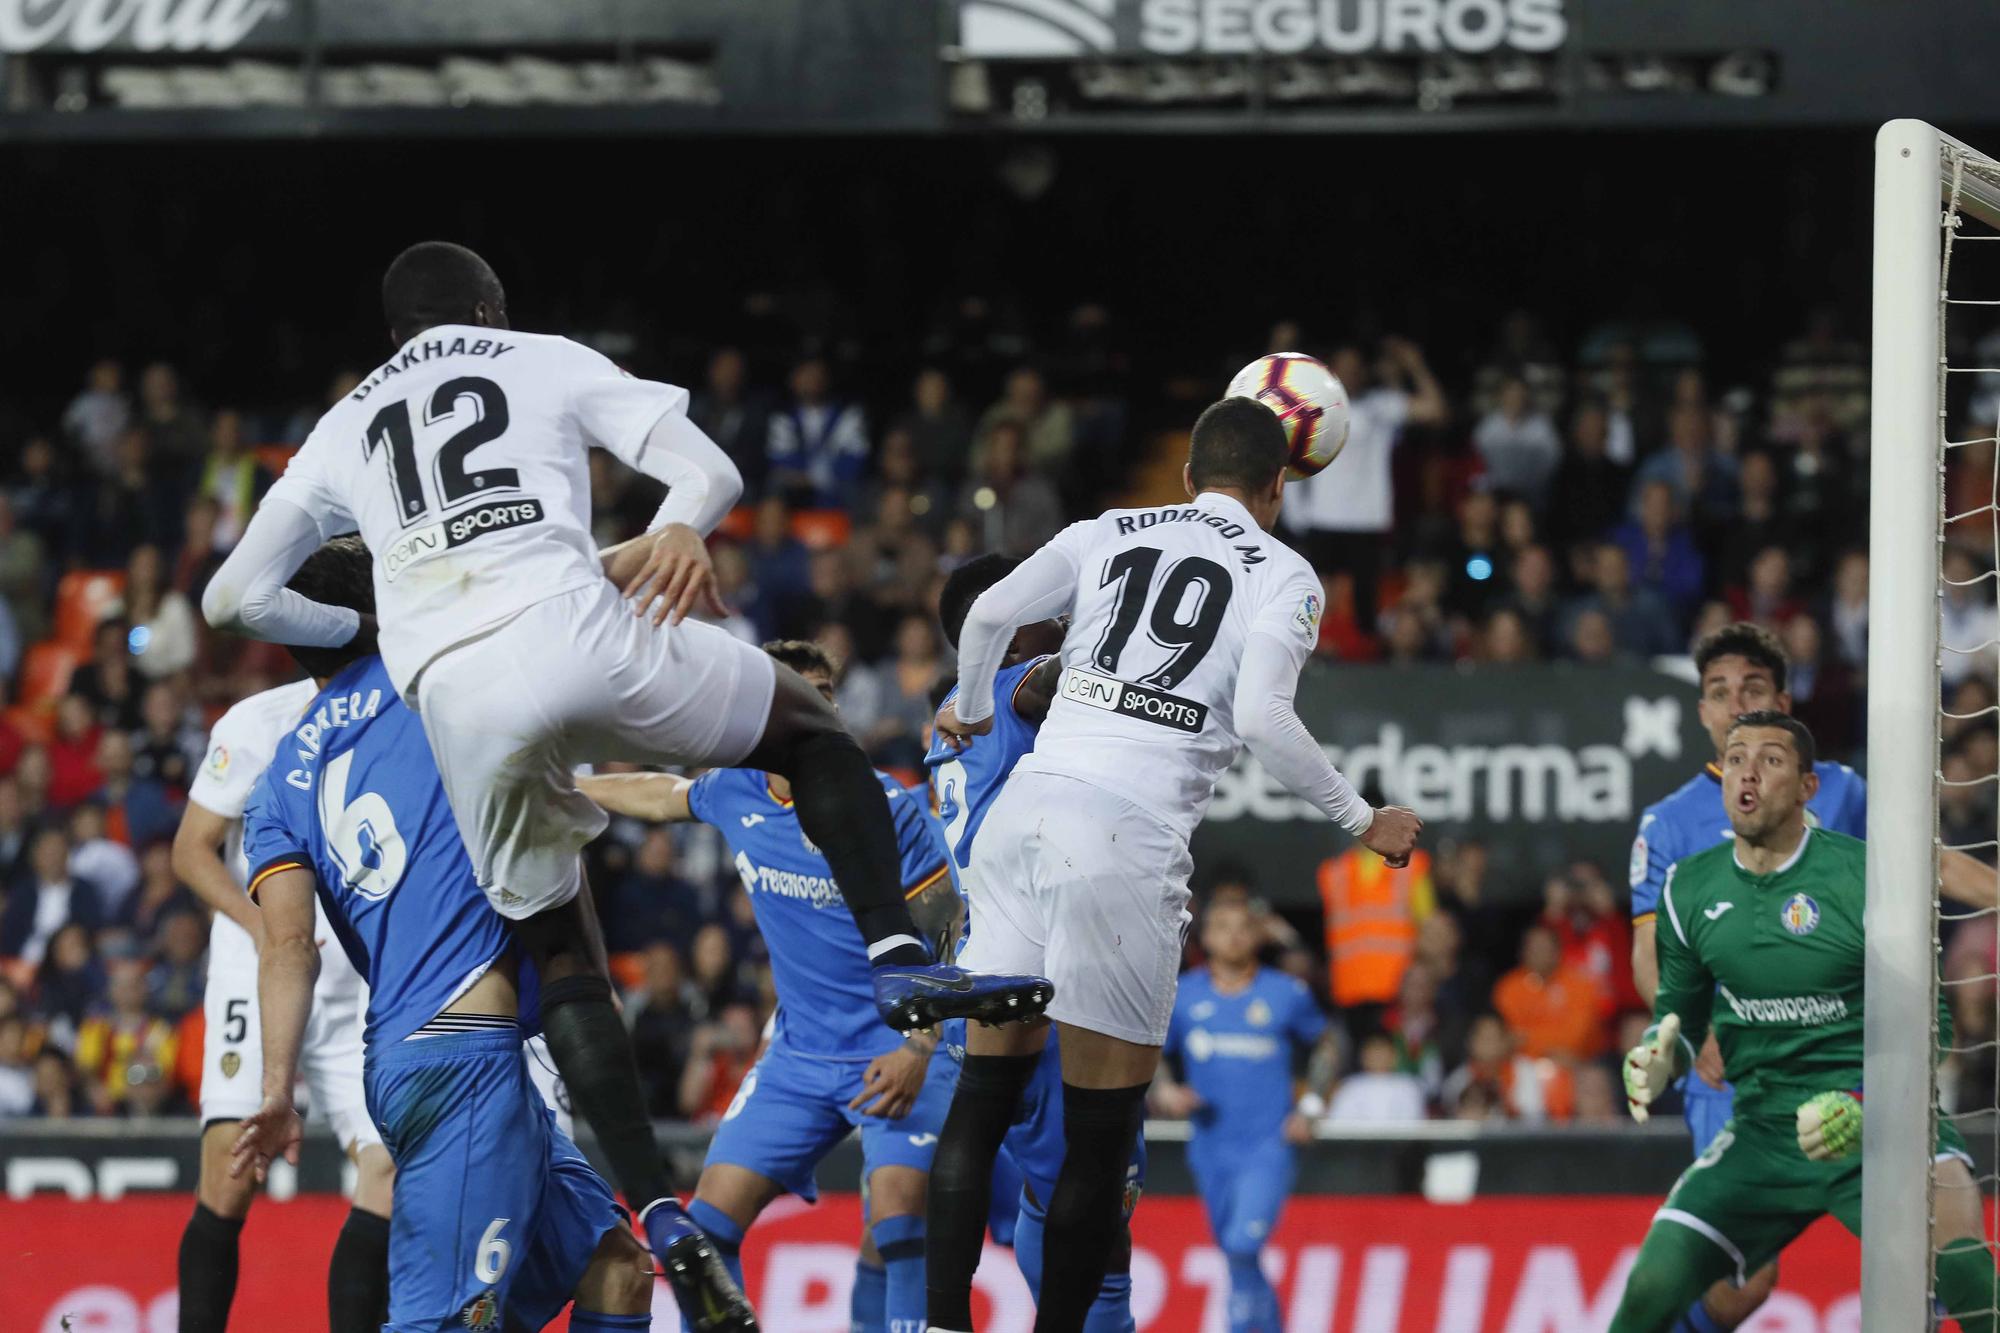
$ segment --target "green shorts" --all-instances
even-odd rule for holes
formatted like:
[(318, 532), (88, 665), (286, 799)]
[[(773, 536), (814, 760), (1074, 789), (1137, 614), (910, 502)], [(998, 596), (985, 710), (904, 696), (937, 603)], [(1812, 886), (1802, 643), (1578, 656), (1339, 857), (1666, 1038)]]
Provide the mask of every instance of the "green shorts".
[[(1815, 1162), (1800, 1151), (1795, 1125), (1769, 1119), (1732, 1117), (1701, 1157), (1685, 1170), (1654, 1220), (1685, 1226), (1709, 1238), (1731, 1257), (1739, 1283), (1776, 1257), (1785, 1246), (1822, 1215), (1830, 1213), (1858, 1237), (1861, 1232), (1862, 1158), (1859, 1150), (1841, 1161)], [(1937, 1156), (1970, 1159), (1963, 1138), (1949, 1121), (1939, 1120)]]

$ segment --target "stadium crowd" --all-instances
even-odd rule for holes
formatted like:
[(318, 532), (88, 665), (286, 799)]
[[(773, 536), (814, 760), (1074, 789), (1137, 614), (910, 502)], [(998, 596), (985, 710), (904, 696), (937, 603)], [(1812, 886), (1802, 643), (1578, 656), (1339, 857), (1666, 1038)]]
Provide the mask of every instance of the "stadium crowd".
[[(1325, 572), (1327, 608), (1319, 654), (1331, 662), (1600, 663), (1685, 653), (1694, 636), (1735, 619), (1770, 625), (1792, 656), (1790, 692), (1828, 757), (1852, 758), (1860, 742), (1867, 627), (1865, 348), (1818, 314), (1763, 367), (1709, 367), (1696, 332), (1672, 322), (1606, 324), (1562, 349), (1521, 313), (1437, 372), (1428, 350), (1394, 337), (1323, 346), (1289, 322), (1217, 359), (1217, 378), (1261, 349), (1322, 352), (1353, 394), (1353, 433), (1339, 465), (1287, 498), (1287, 535)], [(138, 1115), (187, 1110), (198, 1077), (205, 914), (173, 872), (169, 845), (212, 718), (231, 701), (296, 674), (282, 651), (209, 633), (192, 608), (319, 404), (199, 403), (170, 364), (89, 366), (63, 412), (0, 434), (0, 666), (8, 703), (0, 732), (0, 1116)], [(694, 367), (691, 416), (739, 462), (750, 489), (715, 553), (737, 635), (818, 638), (846, 664), (838, 703), (879, 765), (917, 782), (937, 685), (953, 668), (932, 611), (943, 574), (984, 549), (1026, 554), (1074, 515), (1127, 495), (1171, 500), (1179, 480), (1172, 443), (1142, 426), (1134, 374), (1100, 308), (1073, 311), (1060, 345), (1038, 350), (972, 334), (980, 313), (968, 307), (913, 366), (876, 366), (746, 338)], [(1623, 868), (1579, 862), (1541, 885), (1498, 883), (1478, 842), (1445, 837), (1410, 895), (1407, 947), (1371, 1002), (1350, 1005), (1318, 1059), (1336, 1119), (1430, 1116), (1622, 1123), (1614, 1061), (1644, 1023), (1632, 981)], [(590, 852), (590, 870), (656, 1115), (702, 1121), (722, 1115), (753, 1058), (773, 997), (760, 939), (720, 838), (698, 824), (670, 831), (620, 821)], [(1270, 961), (1307, 979), (1331, 1006), (1335, 986), (1313, 913), (1265, 907), (1254, 867), (1205, 866), (1197, 887), (1254, 904)], [(2000, 772), (1991, 673), (1966, 656), (1950, 667), (1948, 779)], [(1946, 641), (1984, 643), (2000, 630), (1982, 545), (1952, 549)], [(647, 482), (600, 454), (591, 461), (598, 535), (606, 544), (637, 532), (658, 503)], [(1945, 829), (1954, 842), (1991, 839), (1993, 784), (1947, 787)], [(1955, 451), (1952, 512), (1991, 501), (1993, 445)], [(1991, 980), (1956, 992), (1961, 1033), (1992, 1038)], [(1991, 933), (1951, 942), (1946, 967), (1967, 978), (1995, 972)], [(1991, 1097), (1991, 1050), (1955, 1082)], [(330, 402), (359, 378), (346, 371), (328, 385)]]

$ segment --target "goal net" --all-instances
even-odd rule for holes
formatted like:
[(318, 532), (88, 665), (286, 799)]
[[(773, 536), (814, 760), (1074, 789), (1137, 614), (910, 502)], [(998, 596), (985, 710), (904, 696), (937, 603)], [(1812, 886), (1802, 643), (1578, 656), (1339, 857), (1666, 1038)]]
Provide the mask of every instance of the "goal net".
[[(1885, 124), (1877, 136), (1874, 217), (1868, 732), (1869, 783), (1862, 1318), (1864, 1329), (1924, 1329), (1932, 1319), (1933, 1222), (1974, 1208), (1994, 1235), (1990, 1205), (2000, 1134), (1997, 1118), (1995, 912), (1956, 905), (1939, 894), (1941, 859), (1961, 852), (1991, 862), (2000, 843), (1996, 814), (1996, 663), (2000, 657), (2000, 278), (2000, 163), (1916, 120)], [(1949, 1197), (1932, 1183), (1933, 1138), (1941, 1121), (1955, 1125), (1972, 1147), (1979, 1198)], [(1952, 1021), (1944, 1061), (1935, 1058), (1941, 997)]]

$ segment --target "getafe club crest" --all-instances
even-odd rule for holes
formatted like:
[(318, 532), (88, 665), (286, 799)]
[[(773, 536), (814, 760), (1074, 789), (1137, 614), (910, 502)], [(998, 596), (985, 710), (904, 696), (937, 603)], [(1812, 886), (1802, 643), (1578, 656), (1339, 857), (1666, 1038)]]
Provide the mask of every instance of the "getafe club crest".
[(477, 1297), (465, 1307), (461, 1315), (461, 1321), (467, 1329), (478, 1331), (492, 1330), (498, 1327), (499, 1306), (492, 1292), (488, 1291)]
[(1256, 1027), (1263, 1027), (1269, 1025), (1273, 1016), (1270, 1007), (1263, 999), (1259, 998), (1251, 1003), (1246, 1012), (1246, 1018), (1249, 1024)]
[(1803, 893), (1797, 893), (1786, 900), (1780, 909), (1780, 921), (1787, 932), (1797, 937), (1807, 936), (1815, 931), (1820, 920), (1820, 910), (1814, 899)]

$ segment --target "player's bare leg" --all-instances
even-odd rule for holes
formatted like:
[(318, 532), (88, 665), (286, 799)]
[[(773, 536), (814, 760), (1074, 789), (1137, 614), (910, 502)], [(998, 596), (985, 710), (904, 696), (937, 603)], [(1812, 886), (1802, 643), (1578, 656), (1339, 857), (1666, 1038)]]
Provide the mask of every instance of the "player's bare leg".
[(568, 1326), (577, 1333), (609, 1333), (613, 1330), (641, 1330), (651, 1328), (651, 1301), (655, 1275), (651, 1255), (623, 1221), (605, 1233), (577, 1286)]
[(374, 1333), (387, 1321), (389, 1217), (392, 1207), (395, 1171), (392, 1157), (380, 1143), (373, 1143), (348, 1151), (358, 1170), (351, 1210), (337, 1239), (328, 1272), (329, 1333)]
[(1045, 978), (983, 975), (935, 962), (903, 898), (898, 847), (886, 797), (864, 752), (846, 730), (834, 708), (797, 673), (779, 664), (765, 733), (742, 765), (786, 777), (802, 830), (824, 854), (843, 898), (868, 944), (878, 1008), (890, 1026), (907, 1031), (958, 1017), (995, 1021), (1039, 1014), (1054, 993)]
[(225, 1333), (238, 1278), (240, 1233), (255, 1194), (255, 1182), (247, 1173), (239, 1179), (229, 1174), (230, 1148), (240, 1132), (240, 1121), (210, 1122), (202, 1131), (196, 1209), (185, 1227), (179, 1251), (179, 1333)]
[(691, 1222), (672, 1190), (646, 1108), (629, 1037), (616, 1010), (601, 931), (586, 881), (570, 901), (512, 924), (539, 973), (542, 1027), (550, 1052), (569, 1090), (575, 1114), (592, 1128), (619, 1190), (636, 1210), (654, 1254), (670, 1281), (683, 1314), (696, 1331), (755, 1329), (755, 1317), (709, 1239)]
[(729, 1163), (710, 1163), (703, 1168), (688, 1215), (709, 1236), (725, 1267), (740, 1286), (742, 1279), (740, 1250), (746, 1232), (765, 1208), (784, 1193), (784, 1187), (774, 1180), (742, 1166)]
[(926, 1277), (928, 1321), (933, 1329), (970, 1333), (970, 1288), (981, 1256), (991, 1204), (993, 1166), (1003, 1140), (1015, 1120), (1022, 1095), (1034, 1073), (1050, 1034), (1047, 1019), (1002, 1026), (967, 1023), (966, 1057), (932, 1164), (927, 1193)]
[(1727, 1333), (1745, 1323), (1765, 1302), (1775, 1288), (1778, 1275), (1778, 1264), (1772, 1263), (1756, 1271), (1740, 1286), (1731, 1280), (1718, 1281), (1702, 1297), (1699, 1312), (1690, 1312), (1689, 1323), (1699, 1318), (1706, 1319), (1710, 1327), (1718, 1333)]

